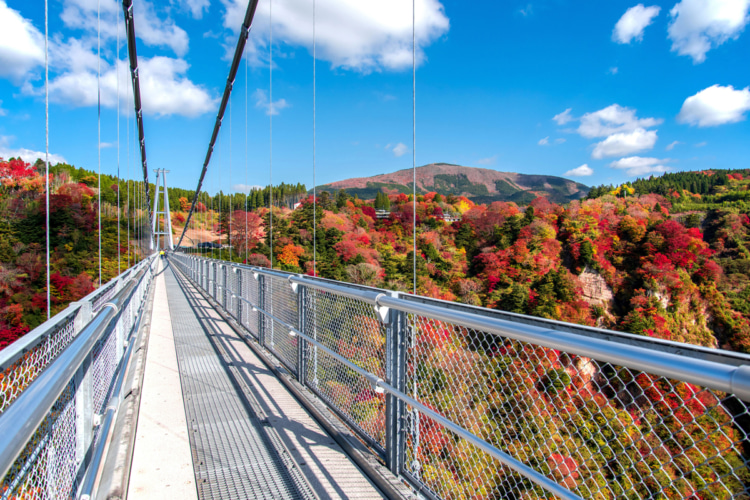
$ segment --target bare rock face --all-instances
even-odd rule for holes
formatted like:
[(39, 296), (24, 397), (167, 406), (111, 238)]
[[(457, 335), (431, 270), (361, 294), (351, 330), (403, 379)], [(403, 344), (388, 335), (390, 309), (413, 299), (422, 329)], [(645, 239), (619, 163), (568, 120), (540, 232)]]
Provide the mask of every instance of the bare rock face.
[(583, 299), (591, 305), (597, 305), (607, 309), (614, 298), (612, 290), (601, 275), (587, 266), (584, 270), (582, 274), (578, 277), (582, 285), (583, 293)]

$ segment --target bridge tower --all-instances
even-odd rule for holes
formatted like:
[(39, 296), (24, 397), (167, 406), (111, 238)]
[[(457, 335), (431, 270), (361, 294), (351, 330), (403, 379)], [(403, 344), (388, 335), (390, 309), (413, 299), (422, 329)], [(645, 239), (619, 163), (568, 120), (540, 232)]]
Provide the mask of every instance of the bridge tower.
[[(163, 248), (165, 249), (174, 250), (172, 232), (171, 218), (168, 194), (166, 179), (166, 175), (169, 171), (165, 169), (155, 169), (156, 176), (154, 200), (152, 233), (154, 237), (151, 244), (151, 250), (159, 251)], [(161, 191), (163, 198), (162, 211), (158, 211), (160, 188), (160, 178), (161, 180)], [(164, 215), (164, 220), (163, 228), (159, 230), (159, 215)], [(160, 236), (164, 236), (164, 240), (163, 245), (160, 244)], [(154, 238), (155, 240), (155, 249), (154, 246)]]

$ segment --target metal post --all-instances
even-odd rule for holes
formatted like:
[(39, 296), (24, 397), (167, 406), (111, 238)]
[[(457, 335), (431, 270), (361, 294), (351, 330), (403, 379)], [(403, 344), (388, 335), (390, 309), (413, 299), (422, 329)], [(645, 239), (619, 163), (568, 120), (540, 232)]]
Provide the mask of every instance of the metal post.
[[(306, 385), (307, 359), (307, 343), (304, 338), (298, 335), (297, 338), (297, 379), (303, 386)], [(298, 330), (308, 335), (307, 327), (306, 312), (307, 287), (299, 285), (297, 289), (298, 321)]]
[(230, 296), (231, 289), (228, 285), (228, 265), (222, 265), (222, 279), (223, 289), (222, 287), (223, 293), (223, 309), (231, 314), (231, 305), (228, 305), (228, 301)]
[(241, 300), (243, 297), (243, 274), (241, 269), (236, 269), (237, 283), (237, 289), (236, 294), (237, 298), (236, 303), (236, 318), (238, 322), (241, 326), (244, 326), (243, 319), (243, 301)]
[[(406, 370), (406, 351), (407, 317), (405, 313), (391, 309), (388, 313), (389, 317), (386, 326), (386, 382), (401, 391), (405, 390)], [(405, 448), (404, 443), (405, 403), (391, 394), (386, 394), (385, 422), (386, 432), (386, 465), (394, 474), (399, 475), (403, 466)]]
[[(79, 466), (83, 463), (93, 435), (93, 391), (90, 371), (91, 359), (91, 354), (89, 354), (83, 364), (77, 369), (74, 379), (75, 386), (76, 424), (76, 448), (75, 457), (80, 472), (86, 468)], [(74, 320), (74, 329), (76, 337), (91, 320), (93, 316), (93, 304), (89, 301), (81, 301), (79, 310)], [(81, 473), (79, 480), (83, 477)]]
[[(259, 305), (261, 309), (265, 310), (266, 306), (265, 301), (265, 276), (259, 274), (257, 279), (258, 283), (258, 297)], [(258, 313), (258, 338), (260, 345), (265, 346), (265, 315), (259, 312)]]

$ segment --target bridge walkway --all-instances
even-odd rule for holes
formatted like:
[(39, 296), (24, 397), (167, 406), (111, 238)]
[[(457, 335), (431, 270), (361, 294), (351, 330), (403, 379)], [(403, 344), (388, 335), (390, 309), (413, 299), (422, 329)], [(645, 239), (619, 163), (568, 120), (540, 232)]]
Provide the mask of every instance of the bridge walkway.
[(158, 274), (132, 465), (128, 490), (134, 498), (274, 498), (313, 498), (380, 499), (384, 496), (256, 355), (192, 285), (166, 263)]

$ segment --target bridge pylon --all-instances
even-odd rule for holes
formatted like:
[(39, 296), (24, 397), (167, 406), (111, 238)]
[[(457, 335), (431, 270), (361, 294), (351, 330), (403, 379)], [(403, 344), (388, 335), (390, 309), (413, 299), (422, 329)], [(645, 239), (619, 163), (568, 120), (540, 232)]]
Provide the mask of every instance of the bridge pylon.
[[(163, 248), (164, 249), (174, 250), (170, 209), (166, 179), (166, 175), (169, 171), (165, 169), (155, 169), (156, 176), (155, 189), (152, 228), (153, 239), (151, 241), (151, 250), (159, 251)], [(159, 215), (164, 215), (164, 220), (163, 227), (159, 231)], [(158, 211), (160, 192), (162, 193), (163, 200), (162, 207), (162, 211)], [(164, 236), (164, 240), (163, 245), (160, 241), (160, 236)], [(161, 189), (160, 186), (160, 178), (161, 180)]]

